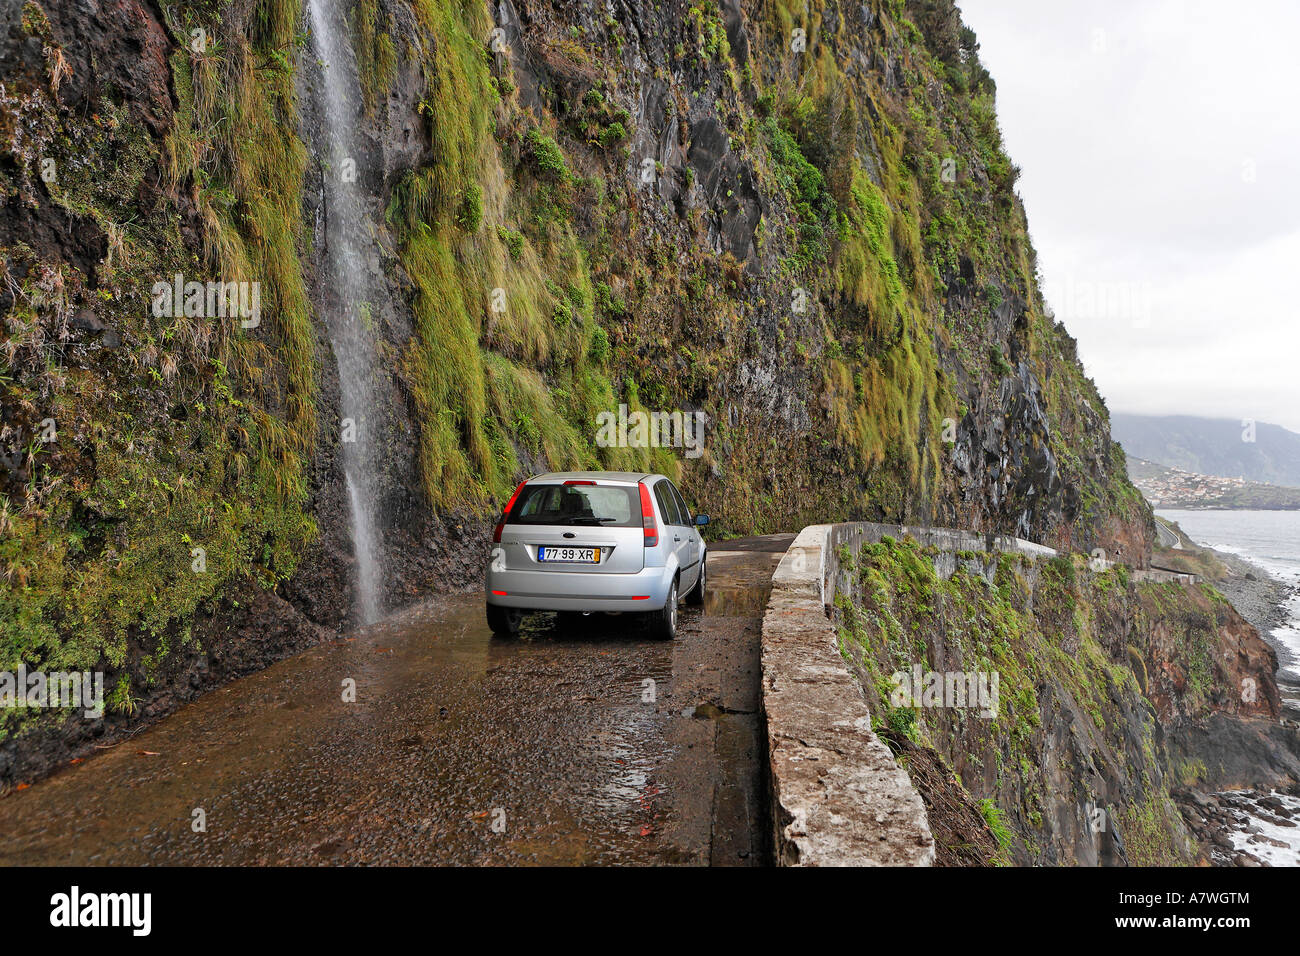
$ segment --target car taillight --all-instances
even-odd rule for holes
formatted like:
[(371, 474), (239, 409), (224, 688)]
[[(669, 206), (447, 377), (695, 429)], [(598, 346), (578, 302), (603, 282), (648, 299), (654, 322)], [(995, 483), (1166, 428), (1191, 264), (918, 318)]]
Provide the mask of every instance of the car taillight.
[(639, 483), (644, 539), (643, 538), (644, 547), (656, 547), (658, 543), (658, 535), (653, 506), (648, 487), (643, 483)]
[(527, 484), (527, 479), (519, 484), (507, 503), (495, 527), (493, 538), (493, 543), (500, 543), (505, 522), (515, 502), (524, 486)]

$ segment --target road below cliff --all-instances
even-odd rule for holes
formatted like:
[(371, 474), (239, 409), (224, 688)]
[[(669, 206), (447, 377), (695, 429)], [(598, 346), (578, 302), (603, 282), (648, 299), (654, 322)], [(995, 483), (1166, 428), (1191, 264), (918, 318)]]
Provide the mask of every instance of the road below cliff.
[(1157, 517), (1155, 520), (1155, 528), (1157, 533), (1159, 547), (1169, 548), (1177, 550), (1182, 550), (1181, 537), (1161, 519)]
[[(445, 595), (329, 645), (319, 646), (207, 695), (154, 726), (44, 781), (0, 800), (1, 864), (656, 864), (760, 865), (769, 861), (759, 704), (759, 631), (772, 573), (791, 536), (771, 536), (714, 544), (709, 557), (710, 594), (702, 611), (684, 608), (674, 643), (652, 641), (627, 617), (608, 618), (565, 632), (549, 614), (532, 617), (521, 640), (501, 641), (488, 632), (479, 595)], [(354, 680), (355, 703), (343, 700)]]

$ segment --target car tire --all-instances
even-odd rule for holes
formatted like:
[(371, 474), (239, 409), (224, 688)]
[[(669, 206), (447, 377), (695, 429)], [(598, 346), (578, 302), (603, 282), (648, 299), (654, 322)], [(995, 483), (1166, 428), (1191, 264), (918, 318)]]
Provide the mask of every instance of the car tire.
[(674, 640), (677, 618), (678, 581), (675, 577), (670, 586), (668, 596), (663, 608), (650, 614), (649, 626), (652, 637), (659, 640), (669, 641)]
[(701, 558), (699, 576), (696, 584), (686, 598), (686, 603), (692, 606), (702, 606), (705, 600), (706, 586), (706, 556)]
[(522, 621), (523, 612), (519, 609), (487, 604), (486, 609), (487, 623), (494, 634), (500, 637), (517, 637)]

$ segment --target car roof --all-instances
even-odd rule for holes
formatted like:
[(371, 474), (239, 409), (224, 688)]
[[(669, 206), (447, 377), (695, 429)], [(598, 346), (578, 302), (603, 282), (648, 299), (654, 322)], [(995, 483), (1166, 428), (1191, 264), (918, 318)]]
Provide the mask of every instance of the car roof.
[(597, 471), (571, 471), (569, 472), (549, 472), (529, 479), (529, 483), (552, 482), (558, 482), (570, 480), (582, 480), (616, 482), (620, 482), (632, 484), (662, 477), (655, 473), (633, 472)]

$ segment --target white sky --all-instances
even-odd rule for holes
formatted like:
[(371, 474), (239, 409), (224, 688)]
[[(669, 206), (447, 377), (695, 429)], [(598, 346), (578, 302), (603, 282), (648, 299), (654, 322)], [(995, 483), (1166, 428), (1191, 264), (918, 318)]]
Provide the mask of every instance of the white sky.
[(957, 0), (965, 21), (979, 36), (982, 58), (998, 85), (998, 111), (1009, 155), (1024, 170), (1019, 183), (1050, 304), (1079, 342), (1081, 358), (1112, 410), (1257, 419), (1300, 431), (1300, 56), (1300, 2), (1169, 0)]

